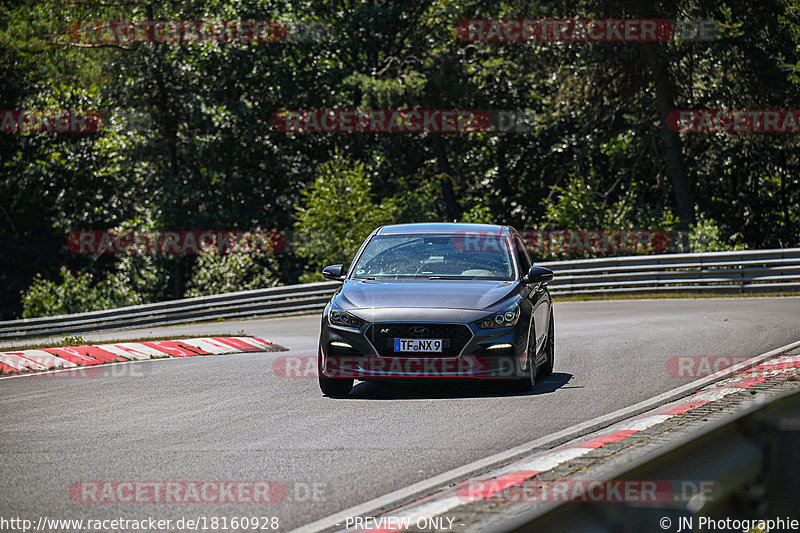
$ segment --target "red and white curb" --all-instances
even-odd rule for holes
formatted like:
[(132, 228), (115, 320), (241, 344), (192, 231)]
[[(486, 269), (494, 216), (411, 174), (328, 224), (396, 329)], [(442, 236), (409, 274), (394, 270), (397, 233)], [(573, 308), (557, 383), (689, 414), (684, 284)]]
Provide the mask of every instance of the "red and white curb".
[(256, 337), (202, 337), (189, 339), (149, 341), (37, 349), (8, 352), (0, 352), (0, 379), (51, 370), (72, 368), (147, 359), (229, 354), (237, 353), (282, 351), (283, 348), (269, 341)]
[[(488, 499), (535, 476), (545, 473), (561, 464), (589, 453), (608, 444), (626, 439), (673, 417), (712, 403), (732, 394), (739, 394), (751, 387), (769, 379), (797, 372), (800, 367), (800, 356), (781, 356), (764, 360), (764, 358), (799, 347), (800, 343), (793, 344), (755, 358), (759, 362), (750, 367), (739, 365), (733, 368), (730, 376), (712, 383), (689, 395), (638, 415), (625, 419), (546, 451), (534, 453), (500, 468), (480, 476), (479, 483), (471, 485), (469, 479), (417, 499), (410, 503), (376, 515), (372, 524), (387, 524), (377, 528), (355, 528), (343, 529), (339, 516), (335, 516), (339, 530), (378, 533), (387, 533), (405, 530), (397, 524), (413, 524), (442, 515), (466, 504)], [(358, 512), (343, 512), (351, 516), (359, 516)], [(366, 505), (351, 511), (366, 511)], [(296, 531), (306, 531), (307, 526)]]

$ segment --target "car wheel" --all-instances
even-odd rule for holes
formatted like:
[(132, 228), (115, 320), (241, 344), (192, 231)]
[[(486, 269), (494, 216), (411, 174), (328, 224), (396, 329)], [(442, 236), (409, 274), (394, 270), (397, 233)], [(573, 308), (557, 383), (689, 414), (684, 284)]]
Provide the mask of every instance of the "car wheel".
[(353, 387), (354, 379), (334, 379), (326, 378), (320, 375), (319, 380), (320, 389), (324, 395), (333, 398), (343, 398), (348, 396)]
[(318, 350), (318, 377), (320, 389), (324, 395), (333, 398), (343, 398), (349, 395), (353, 387), (354, 379), (340, 378), (327, 378), (323, 375), (322, 368), (322, 355), (321, 350)]
[(546, 349), (546, 359), (540, 369), (541, 376), (548, 376), (552, 374), (554, 366), (554, 323), (552, 311), (551, 310), (550, 316)]
[[(527, 372), (526, 376), (517, 382), (517, 389), (522, 392), (528, 392), (534, 389), (537, 376), (537, 370), (534, 357), (532, 357), (531, 351), (529, 346), (527, 362)], [(531, 332), (530, 338), (536, 339), (535, 338), (534, 332)], [(534, 341), (534, 347), (535, 345), (535, 339)]]

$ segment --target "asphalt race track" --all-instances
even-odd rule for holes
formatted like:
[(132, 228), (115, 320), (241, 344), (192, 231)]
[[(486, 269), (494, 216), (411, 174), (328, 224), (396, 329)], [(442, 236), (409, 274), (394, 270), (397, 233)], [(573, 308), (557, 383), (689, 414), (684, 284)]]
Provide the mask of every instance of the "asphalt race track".
[[(0, 476), (0, 506), (4, 516), (66, 518), (173, 518), (207, 516), (277, 516), (283, 532), (440, 473), (646, 399), (688, 382), (668, 375), (666, 361), (675, 355), (751, 357), (800, 339), (800, 298), (712, 298), (692, 300), (634, 300), (556, 303), (556, 373), (539, 383), (532, 394), (507, 394), (498, 384), (410, 385), (359, 383), (348, 400), (323, 398), (315, 378), (281, 378), (272, 371), (277, 357), (315, 355), (319, 324), (318, 316), (206, 324), (84, 335), (88, 341), (149, 335), (198, 335), (245, 332), (291, 348), (289, 352), (165, 359), (128, 364), (95, 378), (60, 378), (26, 377), (0, 380), (0, 445), (4, 454)], [(190, 481), (195, 480), (274, 480), (287, 486), (288, 498), (276, 504), (92, 504), (72, 502), (68, 491), (73, 483), (88, 480)]]

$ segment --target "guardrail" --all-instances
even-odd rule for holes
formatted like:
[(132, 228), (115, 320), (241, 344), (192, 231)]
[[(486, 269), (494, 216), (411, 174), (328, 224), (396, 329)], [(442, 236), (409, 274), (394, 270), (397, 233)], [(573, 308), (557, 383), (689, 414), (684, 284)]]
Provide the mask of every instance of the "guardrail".
[(340, 283), (336, 282), (323, 282), (279, 287), (184, 299), (68, 315), (64, 315), (0, 322), (0, 339), (8, 339), (63, 334), (69, 334), (125, 328), (146, 327), (225, 319), (249, 318), (261, 316), (284, 316), (316, 312), (323, 308)]
[[(707, 529), (699, 525), (700, 517), (722, 520), (747, 520), (788, 518), (797, 520), (797, 502), (800, 497), (800, 482), (796, 474), (800, 469), (800, 392), (791, 392), (751, 408), (732, 418), (640, 460), (633, 467), (627, 466), (609, 476), (610, 480), (672, 480), (679, 485), (695, 487), (702, 485), (711, 489), (690, 494), (676, 502), (662, 503), (617, 501), (612, 503), (572, 501), (558, 504), (550, 504), (522, 513), (507, 521), (492, 527), (499, 532), (590, 531), (597, 533), (627, 531), (678, 531), (681, 523), (685, 532)], [(733, 531), (732, 527), (720, 528), (707, 527), (721, 531)]]
[(557, 276), (551, 284), (553, 295), (575, 294), (580, 295), (670, 293), (693, 292), (733, 293), (772, 292), (800, 292), (800, 248), (793, 249), (723, 252), (712, 252), (693, 254), (671, 254), (607, 258), (539, 263), (556, 271)]
[[(679, 293), (695, 292), (716, 293), (800, 292), (800, 247), (796, 249), (652, 255), (537, 263), (556, 271), (556, 277), (550, 285), (553, 296), (576, 295)], [(230, 293), (75, 314), (0, 322), (0, 339), (9, 339), (137, 327), (146, 327), (223, 319), (238, 319), (266, 316), (276, 317), (309, 313), (321, 310), (338, 286), (339, 282), (323, 282)]]

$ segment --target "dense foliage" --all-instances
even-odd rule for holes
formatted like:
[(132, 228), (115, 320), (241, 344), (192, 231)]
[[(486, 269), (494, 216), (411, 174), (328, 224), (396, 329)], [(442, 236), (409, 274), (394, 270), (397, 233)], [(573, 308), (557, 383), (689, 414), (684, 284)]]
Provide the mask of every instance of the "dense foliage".
[[(0, 133), (0, 317), (37, 316), (311, 280), (322, 264), (346, 261), (365, 233), (382, 222), (449, 220), (488, 221), (535, 229), (564, 228), (589, 229), (652, 228), (689, 231), (704, 246), (766, 248), (800, 246), (800, 153), (797, 134), (692, 134), (674, 132), (665, 126), (666, 115), (677, 109), (800, 109), (800, 0), (527, 1), (435, 0), (400, 2), (369, 0), (184, 0), (144, 0), (0, 1), (0, 109), (57, 109), (100, 110), (106, 120), (99, 133)], [(633, 18), (637, 17), (720, 21), (722, 30), (719, 40), (645, 43), (469, 42), (457, 37), (456, 25), (465, 18)], [(528, 132), (418, 133), (284, 133), (273, 127), (273, 115), (284, 109), (410, 109), (518, 110), (532, 118)], [(291, 239), (286, 251), (272, 256), (229, 257), (170, 254), (147, 256), (72, 253), (66, 243), (70, 231), (127, 229), (164, 230), (278, 230)], [(284, 38), (264, 43), (92, 43), (68, 38), (72, 20), (278, 20), (287, 29)]]

